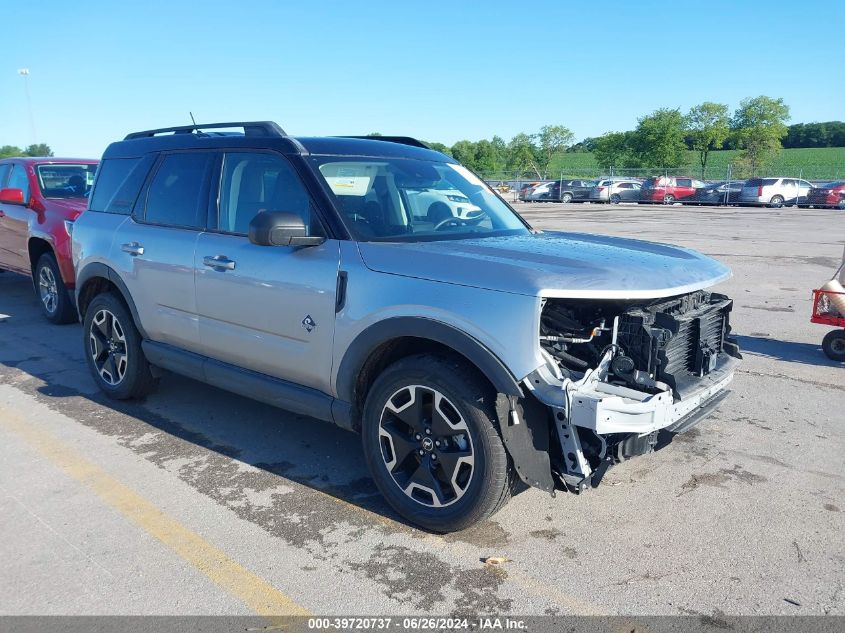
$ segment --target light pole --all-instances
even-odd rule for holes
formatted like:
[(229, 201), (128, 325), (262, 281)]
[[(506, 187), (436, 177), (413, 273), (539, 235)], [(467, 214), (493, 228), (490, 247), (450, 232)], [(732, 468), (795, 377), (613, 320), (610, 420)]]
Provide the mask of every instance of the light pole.
[(17, 71), (24, 79), (24, 84), (30, 128), (32, 141), (32, 144), (37, 144), (37, 137), (33, 112), (28, 78), (30, 74), (30, 68), (22, 68)]

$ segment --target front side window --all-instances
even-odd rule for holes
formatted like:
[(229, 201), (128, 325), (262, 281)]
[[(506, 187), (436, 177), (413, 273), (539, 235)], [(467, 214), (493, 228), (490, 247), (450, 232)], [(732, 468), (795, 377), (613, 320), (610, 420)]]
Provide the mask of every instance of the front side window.
[(218, 206), (218, 229), (224, 232), (247, 235), (250, 222), (258, 213), (273, 211), (291, 213), (301, 217), (310, 236), (325, 236), (322, 226), (313, 213), (310, 197), (301, 181), (287, 160), (277, 155), (262, 153), (232, 152), (224, 155)]
[(148, 223), (179, 227), (204, 229), (206, 225), (207, 207), (207, 186), (213, 154), (206, 152), (190, 152), (192, 153), (169, 154), (164, 157), (149, 187), (147, 194), (144, 221)]
[(30, 196), (29, 180), (26, 173), (24, 166), (20, 164), (14, 164), (13, 166), (7, 183), (5, 188), (18, 189), (23, 190), (23, 197), (24, 201), (28, 201)]
[(42, 194), (46, 198), (86, 198), (93, 184), (97, 164), (44, 164), (36, 166), (37, 182)]
[(344, 222), (355, 239), (362, 241), (421, 241), (530, 233), (528, 227), (486, 184), (461, 165), (410, 159), (321, 156), (312, 158), (318, 173), (333, 193)]

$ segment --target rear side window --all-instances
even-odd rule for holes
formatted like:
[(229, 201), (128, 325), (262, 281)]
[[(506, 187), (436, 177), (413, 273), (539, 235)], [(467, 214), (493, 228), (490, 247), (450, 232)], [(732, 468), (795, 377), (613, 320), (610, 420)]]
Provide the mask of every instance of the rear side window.
[(682, 187), (692, 187), (692, 180), (687, 178), (678, 178), (677, 181), (677, 186)]
[(205, 228), (207, 213), (207, 187), (210, 169), (214, 154), (207, 152), (192, 152), (166, 155), (162, 160), (147, 192), (144, 221), (149, 223), (186, 228)]
[(90, 210), (123, 215), (130, 214), (152, 164), (154, 160), (154, 155), (149, 155), (141, 158), (119, 159), (106, 159), (101, 164), (97, 175), (89, 206)]
[(778, 179), (774, 178), (766, 178), (761, 180), (762, 186), (770, 186), (774, 185), (778, 183)]

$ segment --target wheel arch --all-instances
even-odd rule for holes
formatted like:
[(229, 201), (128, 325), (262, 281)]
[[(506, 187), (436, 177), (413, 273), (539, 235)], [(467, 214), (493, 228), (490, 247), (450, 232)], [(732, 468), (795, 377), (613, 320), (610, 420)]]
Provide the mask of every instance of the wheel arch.
[(86, 309), (96, 295), (108, 291), (113, 291), (123, 300), (129, 310), (135, 325), (142, 337), (146, 339), (147, 335), (141, 323), (136, 306), (125, 283), (114, 269), (100, 262), (92, 262), (79, 271), (76, 282), (76, 306), (81, 318), (84, 319)]
[(351, 404), (356, 418), (362, 409), (367, 392), (380, 372), (390, 364), (410, 355), (427, 352), (454, 354), (460, 356), (489, 381), (498, 392), (511, 396), (522, 397), (523, 393), (517, 380), (497, 356), (475, 338), (445, 323), (422, 317), (394, 317), (370, 326), (359, 334), (347, 349), (339, 365), (335, 384), (338, 398)]
[(43, 237), (37, 236), (28, 237), (27, 245), (28, 255), (30, 262), (30, 269), (34, 278), (35, 269), (39, 259), (44, 253), (49, 253), (56, 257), (55, 250), (52, 243)]

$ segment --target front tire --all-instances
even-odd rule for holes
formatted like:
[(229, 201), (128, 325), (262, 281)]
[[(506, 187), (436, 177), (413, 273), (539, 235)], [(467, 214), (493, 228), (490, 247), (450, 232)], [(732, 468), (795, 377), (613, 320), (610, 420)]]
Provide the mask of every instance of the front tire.
[(141, 346), (142, 339), (126, 306), (121, 299), (110, 293), (104, 293), (96, 296), (87, 307), (83, 325), (85, 357), (93, 377), (99, 388), (110, 398), (121, 400), (144, 397), (154, 389), (156, 382)]
[(465, 529), (490, 516), (503, 507), (510, 497), (514, 481), (512, 468), (499, 433), (495, 405), (496, 393), (486, 380), (460, 359), (433, 355), (417, 355), (400, 360), (389, 367), (376, 379), (367, 397), (362, 424), (362, 438), (365, 456), (374, 481), (389, 504), (405, 519), (428, 530), (442, 533)]
[(52, 253), (44, 253), (39, 258), (34, 273), (34, 278), (36, 290), (40, 303), (42, 313), (47, 320), (55, 324), (66, 324), (78, 322), (78, 315), (72, 301), (69, 293), (62, 279), (57, 262)]
[(825, 354), (832, 360), (839, 362), (845, 362), (845, 330), (833, 330), (824, 337), (822, 344), (822, 348)]

